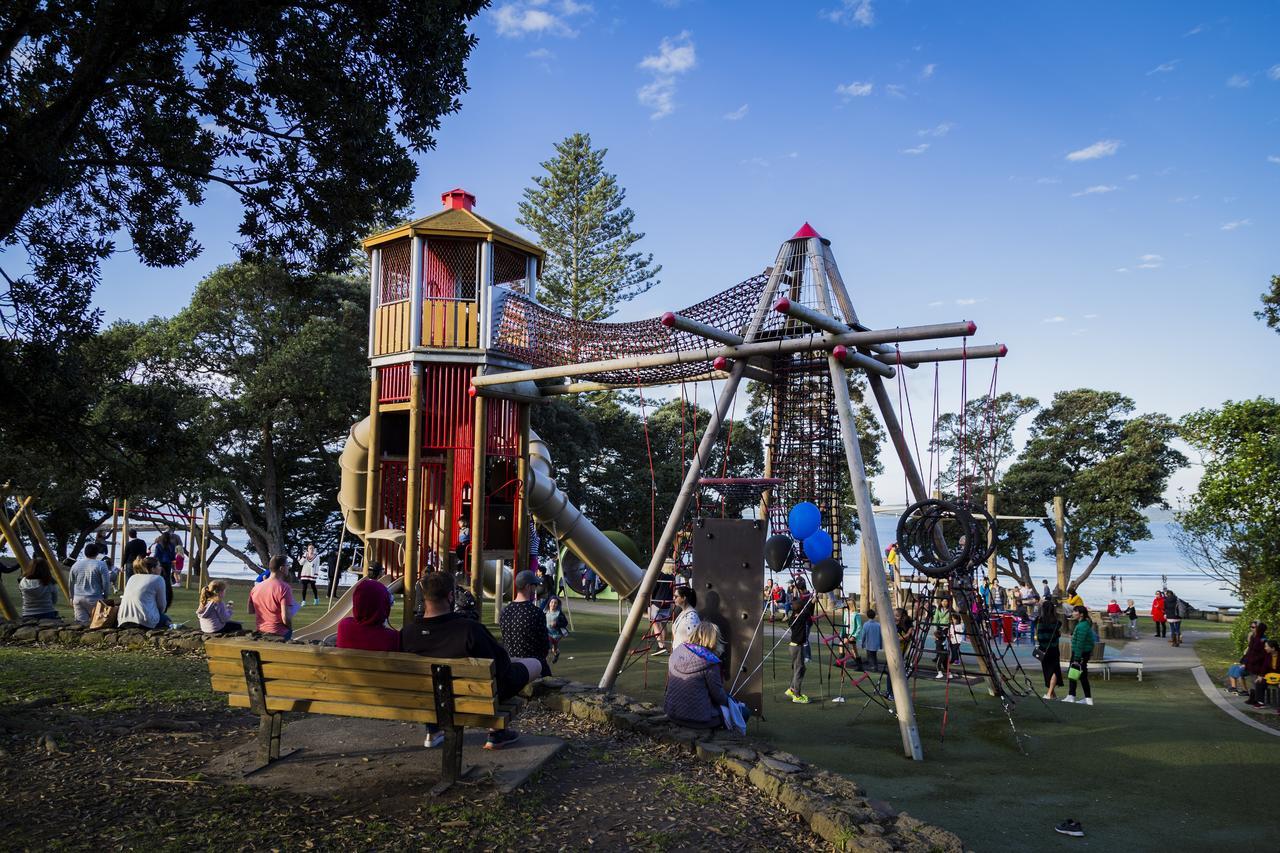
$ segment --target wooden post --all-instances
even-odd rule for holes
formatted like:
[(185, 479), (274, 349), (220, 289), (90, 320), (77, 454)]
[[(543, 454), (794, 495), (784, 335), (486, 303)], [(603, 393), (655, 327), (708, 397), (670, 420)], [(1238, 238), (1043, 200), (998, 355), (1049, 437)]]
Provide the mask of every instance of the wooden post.
[(870, 600), (871, 596), (870, 585), (870, 558), (865, 540), (861, 540), (860, 545), (861, 566), (860, 573), (859, 598), (859, 611), (863, 617), (867, 616), (870, 609)]
[(410, 377), (410, 396), (405, 527), (404, 590), (403, 603), (403, 624), (407, 625), (412, 621), (416, 604), (421, 548), (420, 544), (421, 464), (423, 404), (422, 399), (422, 372), (418, 363), (414, 362), (411, 366)]
[(529, 466), (529, 442), (531, 413), (530, 404), (518, 404), (519, 430), (519, 451), (517, 477), (519, 485), (517, 496), (518, 505), (516, 515), (517, 524), (516, 537), (516, 554), (515, 567), (517, 571), (531, 568), (530, 556), (529, 517), (526, 483)]
[(18, 536), (16, 525), (22, 516), (31, 497), (28, 497), (25, 501), (15, 496), (18, 504), (18, 508), (11, 521), (7, 513), (7, 507), (0, 504), (0, 534), (8, 544), (22, 571), (26, 571), (31, 564), (32, 559), (24, 544)]
[(184, 574), (184, 588), (189, 589), (192, 575), (195, 571), (195, 546), (197, 534), (197, 519), (193, 506), (188, 514), (188, 535), (186, 551), (187, 565)]
[(199, 551), (200, 555), (200, 559), (199, 568), (201, 589), (209, 582), (208, 549), (209, 525), (209, 509), (205, 507), (202, 513), (202, 526)]
[(994, 587), (997, 582), (997, 561), (994, 547), (995, 533), (994, 520), (996, 516), (996, 497), (994, 493), (988, 492), (986, 496), (986, 509), (992, 520), (992, 525), (988, 531), (987, 545), (991, 550), (987, 566), (989, 583)]
[(109, 553), (111, 565), (119, 567), (116, 561), (117, 555), (118, 533), (118, 522), (119, 498), (113, 498), (111, 539)]
[(72, 600), (71, 590), (66, 571), (49, 546), (43, 530), (34, 510), (33, 501), (34, 496), (29, 496), (23, 501), (20, 515), (24, 516), (37, 548), (49, 566), (51, 573), (66, 599), (68, 606)]
[(484, 500), (485, 484), (485, 458), (487, 434), (485, 429), (486, 401), (484, 397), (477, 394), (474, 400), (471, 493), (470, 544), (469, 554), (472, 592), (483, 614), (484, 593), (483, 586)]
[(1068, 583), (1065, 554), (1065, 537), (1064, 533), (1065, 519), (1065, 508), (1063, 496), (1055, 496), (1053, 501), (1055, 532), (1055, 547), (1057, 582), (1061, 594), (1066, 595)]
[(365, 545), (364, 563), (372, 561), (372, 551), (367, 535), (381, 526), (380, 461), (380, 421), (379, 408), (380, 386), (380, 371), (376, 367), (371, 370), (370, 423), (366, 490), (365, 517), (361, 527), (363, 532), (361, 537)]
[(126, 497), (122, 502), (122, 527), (121, 538), (123, 543), (121, 554), (122, 563), (117, 574), (117, 587), (122, 592), (126, 581), (127, 571), (130, 567), (123, 565), (123, 553), (127, 548), (129, 540), (130, 529), (129, 522), (129, 502)]

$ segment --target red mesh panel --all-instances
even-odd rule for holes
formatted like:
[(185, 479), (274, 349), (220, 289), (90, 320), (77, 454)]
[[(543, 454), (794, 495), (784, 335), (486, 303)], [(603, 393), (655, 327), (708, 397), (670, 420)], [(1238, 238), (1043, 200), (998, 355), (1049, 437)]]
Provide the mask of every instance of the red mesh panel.
[(380, 304), (408, 300), (411, 292), (411, 240), (405, 239), (381, 246), (380, 297)]
[(424, 407), (423, 448), (429, 450), (470, 449), (473, 445), (474, 399), (467, 394), (475, 368), (471, 365), (431, 364), (425, 367), (423, 391)]
[(486, 432), (487, 436), (486, 453), (491, 456), (514, 457), (519, 455), (519, 427), (518, 404), (510, 400), (490, 399), (486, 407)]
[(410, 399), (410, 364), (405, 363), (379, 367), (379, 402), (386, 403), (405, 402)]

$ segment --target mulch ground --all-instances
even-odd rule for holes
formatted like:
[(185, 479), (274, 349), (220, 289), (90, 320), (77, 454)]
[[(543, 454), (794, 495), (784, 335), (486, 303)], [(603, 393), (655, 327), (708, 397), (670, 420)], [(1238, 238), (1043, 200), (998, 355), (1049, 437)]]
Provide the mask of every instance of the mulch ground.
[(460, 784), (444, 796), (364, 787), (339, 797), (274, 795), (261, 789), (212, 781), (201, 774), (211, 757), (253, 738), (257, 719), (213, 702), (182, 702), (106, 711), (56, 700), (0, 705), (0, 850), (352, 850), (357, 849), (602, 850), (813, 850), (818, 839), (749, 786), (673, 747), (530, 705), (519, 720), (519, 730), (561, 736), (569, 747), (514, 794), (504, 797), (482, 783)]

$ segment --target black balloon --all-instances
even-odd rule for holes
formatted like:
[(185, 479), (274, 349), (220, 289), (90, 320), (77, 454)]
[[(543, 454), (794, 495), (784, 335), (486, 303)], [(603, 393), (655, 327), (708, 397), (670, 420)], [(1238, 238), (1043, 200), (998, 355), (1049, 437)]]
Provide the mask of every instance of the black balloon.
[(771, 571), (776, 572), (783, 571), (786, 565), (793, 546), (792, 538), (784, 534), (776, 534), (768, 539), (765, 544), (764, 551), (766, 561)]
[(833, 591), (842, 584), (843, 568), (839, 561), (834, 558), (828, 558), (815, 564), (811, 572), (812, 583), (814, 590), (818, 593), (825, 593)]

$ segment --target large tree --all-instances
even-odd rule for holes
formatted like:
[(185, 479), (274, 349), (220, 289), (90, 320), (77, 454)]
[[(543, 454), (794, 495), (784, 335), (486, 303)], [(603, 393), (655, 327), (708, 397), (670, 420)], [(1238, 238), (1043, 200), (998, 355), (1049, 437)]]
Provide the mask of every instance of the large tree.
[[(486, 3), (480, 0), (301, 3), (278, 0), (15, 0), (0, 7), (0, 242), (24, 250), (4, 263), (0, 319), (11, 333), (46, 338), (87, 332), (96, 320), (88, 306), (101, 266), (123, 237), (141, 262), (153, 266), (180, 266), (201, 251), (186, 213), (214, 186), (234, 196), (244, 211), (240, 229), (244, 248), (292, 260), (305, 257), (316, 269), (339, 269), (353, 240), (376, 222), (395, 218), (407, 205), (417, 171), (411, 155), (433, 147), (441, 116), (457, 109), (466, 85), (464, 64), (475, 42), (466, 24)], [(18, 272), (26, 257), (31, 274)]]
[(1204, 573), (1226, 584), (1244, 599), (1265, 580), (1280, 581), (1280, 406), (1274, 399), (1261, 398), (1224, 404), (1220, 410), (1201, 409), (1180, 420), (1180, 435), (1200, 454), (1204, 470), (1196, 490), (1176, 514), (1179, 527), (1173, 536), (1183, 556)]
[(517, 222), (533, 231), (548, 254), (540, 284), (540, 302), (579, 321), (599, 321), (613, 314), (620, 305), (656, 286), (661, 266), (653, 264), (653, 257), (632, 249), (645, 236), (632, 229), (635, 213), (624, 205), (626, 194), (614, 175), (604, 170), (605, 148), (593, 149), (589, 134), (575, 133), (555, 145), (555, 156), (541, 164), (547, 174), (532, 177), (533, 186), (525, 189)]
[[(1163, 414), (1144, 414), (1131, 417), (1134, 401), (1116, 392), (1081, 389), (1061, 392), (1034, 418), (1028, 443), (997, 486), (1002, 509), (1012, 514), (1046, 516), (1040, 523), (1052, 538), (1057, 532), (1051, 509), (1054, 496), (1062, 496), (1065, 506), (1065, 578), (1067, 586), (1083, 583), (1104, 557), (1133, 552), (1133, 542), (1152, 537), (1144, 509), (1167, 506), (1163, 497), (1171, 473), (1186, 464), (1186, 458), (1169, 444), (1177, 434), (1177, 426)], [(1006, 571), (1023, 582), (1030, 582), (1029, 560), (1010, 561)], [(1004, 537), (1013, 537), (1025, 550), (1030, 543), (1007, 524)], [(1005, 545), (1006, 556), (1017, 548)]]
[[(334, 501), (339, 479), (337, 457), (353, 416), (367, 402), (368, 380), (365, 357), (367, 329), (367, 284), (357, 278), (323, 274), (299, 275), (277, 264), (244, 262), (220, 268), (199, 284), (190, 305), (170, 320), (152, 324), (140, 362), (147, 373), (179, 388), (199, 405), (191, 426), (203, 454), (198, 479), (201, 500), (224, 508), (227, 521), (242, 525), (258, 558), (294, 551), (306, 540), (325, 546), (337, 538), (340, 522)], [(251, 559), (218, 537), (219, 542), (246, 561)]]

